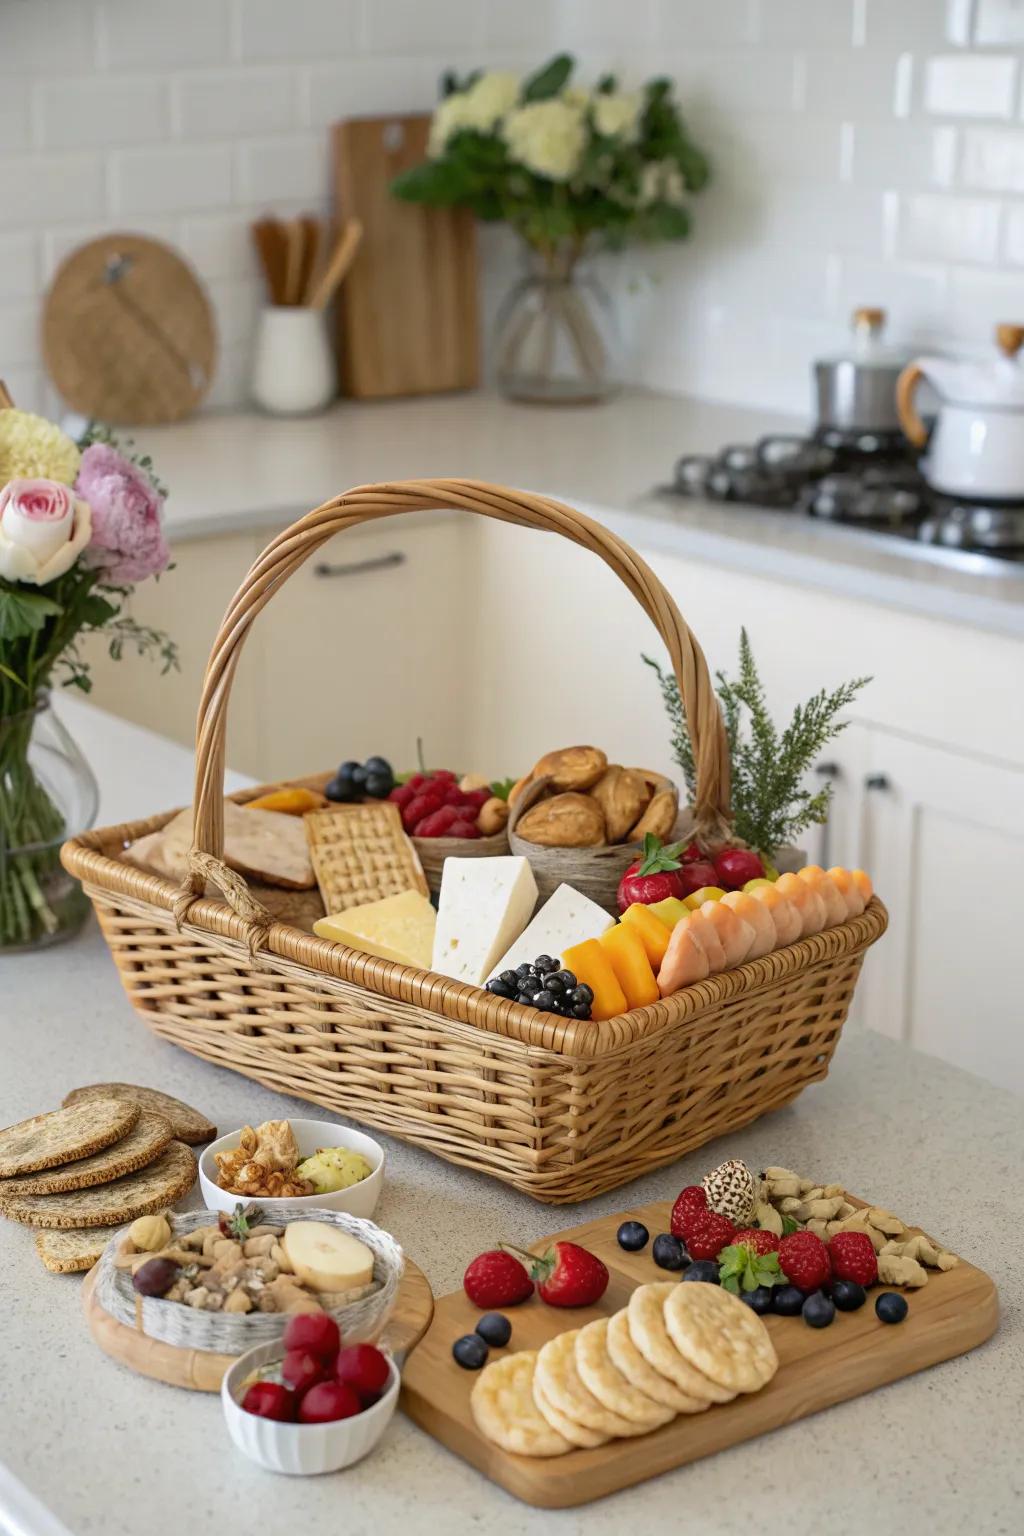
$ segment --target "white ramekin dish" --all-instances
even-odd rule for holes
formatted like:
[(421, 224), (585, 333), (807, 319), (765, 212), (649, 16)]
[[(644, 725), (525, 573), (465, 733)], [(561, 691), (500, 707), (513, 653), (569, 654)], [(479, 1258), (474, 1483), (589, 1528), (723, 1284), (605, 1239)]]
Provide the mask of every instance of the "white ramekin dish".
[(265, 1470), (288, 1475), (315, 1475), (340, 1470), (357, 1462), (374, 1448), (383, 1435), (393, 1415), (399, 1397), (400, 1375), (394, 1363), (389, 1357), (389, 1382), (380, 1400), (354, 1417), (321, 1424), (288, 1423), (264, 1418), (246, 1412), (240, 1405), (241, 1384), (252, 1372), (282, 1357), (280, 1341), (251, 1349), (237, 1359), (226, 1372), (221, 1385), (222, 1406), (231, 1438), (238, 1449)]
[[(254, 1198), (270, 1220), (277, 1208), (283, 1206), (340, 1210), (361, 1218), (372, 1218), (380, 1197), (384, 1179), (385, 1152), (382, 1146), (367, 1135), (332, 1122), (293, 1118), (289, 1120), (302, 1159), (312, 1155), (320, 1148), (339, 1147), (361, 1153), (371, 1165), (372, 1172), (360, 1182), (340, 1191), (279, 1199), (260, 1196)], [(238, 1146), (241, 1133), (241, 1127), (209, 1144), (198, 1161), (200, 1185), (207, 1208), (231, 1214), (240, 1200), (244, 1202), (253, 1197), (241, 1196), (221, 1188), (217, 1182), (216, 1152), (226, 1152)]]

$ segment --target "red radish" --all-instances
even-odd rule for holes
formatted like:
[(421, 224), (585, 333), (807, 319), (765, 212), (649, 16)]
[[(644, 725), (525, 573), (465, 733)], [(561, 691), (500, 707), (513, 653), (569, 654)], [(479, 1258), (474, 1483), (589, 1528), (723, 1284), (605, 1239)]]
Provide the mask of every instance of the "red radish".
[(690, 895), (706, 886), (714, 886), (718, 884), (717, 874), (714, 866), (707, 862), (696, 861), (684, 864), (680, 872), (681, 893), (684, 897)]
[(299, 1422), (311, 1424), (335, 1421), (357, 1415), (362, 1411), (362, 1403), (352, 1388), (333, 1380), (318, 1382), (309, 1389), (300, 1402), (298, 1413)]
[(644, 838), (642, 858), (630, 865), (620, 881), (617, 892), (617, 901), (620, 913), (624, 913), (634, 903), (649, 905), (670, 897), (682, 898), (687, 892), (683, 887), (679, 855), (681, 844), (662, 845), (660, 839), (649, 833)]
[(261, 1381), (250, 1385), (241, 1401), (241, 1406), (245, 1411), (257, 1416), (284, 1422), (292, 1422), (295, 1416), (295, 1394), (277, 1382)]
[(341, 1350), (335, 1363), (335, 1377), (337, 1381), (351, 1388), (366, 1406), (378, 1399), (386, 1387), (389, 1377), (389, 1365), (386, 1357), (371, 1344), (357, 1344)]
[(323, 1360), (333, 1359), (340, 1349), (341, 1335), (336, 1321), (324, 1312), (298, 1314), (290, 1318), (283, 1335), (283, 1342), (286, 1352), (305, 1351)]
[(286, 1384), (300, 1394), (317, 1382), (323, 1380), (328, 1373), (329, 1367), (323, 1359), (306, 1349), (293, 1349), (286, 1353), (282, 1362), (281, 1373)]
[(748, 880), (764, 877), (765, 872), (763, 863), (756, 853), (749, 849), (725, 848), (714, 858), (713, 867), (716, 880), (710, 883), (717, 883), (727, 889), (742, 889)]

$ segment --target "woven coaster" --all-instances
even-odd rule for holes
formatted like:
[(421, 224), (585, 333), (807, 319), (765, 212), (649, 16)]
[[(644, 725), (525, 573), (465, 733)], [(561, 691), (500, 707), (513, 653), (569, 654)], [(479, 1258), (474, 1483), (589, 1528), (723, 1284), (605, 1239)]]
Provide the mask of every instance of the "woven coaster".
[(127, 1100), (169, 1121), (173, 1136), (178, 1140), (195, 1146), (213, 1140), (217, 1135), (217, 1127), (200, 1112), (181, 1100), (154, 1088), (118, 1082), (93, 1084), (71, 1090), (64, 1098), (63, 1104), (67, 1106), (97, 1099)]
[(415, 849), (403, 829), (398, 805), (386, 802), (374, 802), (309, 813), (304, 818), (313, 863), (326, 913), (330, 915), (412, 889), (429, 897), (429, 889)]

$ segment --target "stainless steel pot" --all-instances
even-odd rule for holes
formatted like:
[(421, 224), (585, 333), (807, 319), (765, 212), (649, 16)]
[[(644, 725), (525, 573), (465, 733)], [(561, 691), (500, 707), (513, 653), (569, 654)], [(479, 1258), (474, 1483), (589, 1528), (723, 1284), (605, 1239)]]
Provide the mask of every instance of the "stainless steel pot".
[(818, 426), (852, 432), (898, 433), (901, 425), (896, 404), (896, 384), (906, 359), (886, 346), (882, 338), (886, 317), (884, 309), (860, 308), (853, 312), (853, 343), (848, 353), (816, 361), (814, 366)]

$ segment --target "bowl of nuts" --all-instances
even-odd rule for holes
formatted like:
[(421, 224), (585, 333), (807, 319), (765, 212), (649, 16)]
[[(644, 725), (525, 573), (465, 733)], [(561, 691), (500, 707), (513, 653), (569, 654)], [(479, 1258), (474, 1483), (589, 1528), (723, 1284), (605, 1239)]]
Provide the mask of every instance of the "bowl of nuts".
[(343, 1211), (362, 1218), (372, 1218), (383, 1187), (385, 1156), (383, 1147), (367, 1135), (335, 1123), (306, 1119), (267, 1121), (257, 1127), (246, 1126), (214, 1141), (204, 1150), (199, 1161), (200, 1188), (207, 1208), (231, 1214), (239, 1200), (257, 1201), (265, 1212), (273, 1213), (285, 1205)]

